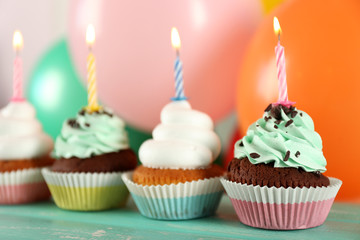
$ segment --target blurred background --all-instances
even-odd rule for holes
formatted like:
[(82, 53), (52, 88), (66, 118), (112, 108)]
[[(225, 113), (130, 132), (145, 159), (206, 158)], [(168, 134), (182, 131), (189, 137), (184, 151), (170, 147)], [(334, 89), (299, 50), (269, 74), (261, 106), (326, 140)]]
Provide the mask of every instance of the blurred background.
[(360, 202), (360, 181), (358, 177), (360, 162), (356, 149), (360, 132), (356, 122), (360, 114), (357, 110), (360, 73), (358, 69), (360, 62), (360, 29), (357, 25), (360, 21), (360, 2), (354, 0), (336, 1), (284, 0), (155, 0), (151, 1), (129, 0), (54, 0), (50, 1), (42, 0), (0, 0), (0, 106), (5, 107), (12, 95), (13, 62), (15, 55), (12, 46), (13, 30), (20, 30), (24, 38), (24, 48), (22, 52), (24, 79), (24, 91), (27, 98), (36, 108), (37, 116), (42, 123), (45, 131), (54, 138), (59, 134), (63, 120), (75, 115), (79, 109), (87, 104), (86, 81), (86, 58), (88, 51), (85, 41), (85, 34), (88, 23), (95, 25), (96, 41), (93, 48), (96, 58), (98, 94), (102, 103), (111, 108), (127, 122), (131, 147), (136, 151), (144, 140), (151, 137), (151, 131), (160, 120), (160, 110), (174, 94), (173, 68), (175, 53), (171, 46), (170, 35), (171, 27), (176, 26), (179, 31), (182, 43), (180, 54), (183, 64), (185, 93), (194, 108), (208, 113), (214, 120), (223, 145), (223, 152), (217, 162), (226, 167), (233, 156), (233, 144), (243, 135), (250, 124), (262, 116), (262, 112), (269, 103), (277, 100), (278, 91), (274, 48), (278, 38), (273, 34), (272, 20), (275, 15), (279, 18), (282, 29), (281, 43), (285, 48), (289, 99), (296, 102), (296, 106), (310, 114), (314, 121), (316, 131), (322, 136), (325, 156), (328, 162), (326, 174), (340, 179), (344, 182), (336, 201)]

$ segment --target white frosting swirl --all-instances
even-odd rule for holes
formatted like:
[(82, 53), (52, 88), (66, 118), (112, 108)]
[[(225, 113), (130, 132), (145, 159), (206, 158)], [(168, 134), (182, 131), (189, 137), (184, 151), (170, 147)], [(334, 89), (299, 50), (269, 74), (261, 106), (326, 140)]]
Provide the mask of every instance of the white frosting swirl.
[(53, 142), (51, 138), (43, 132), (41, 125), (35, 116), (35, 109), (31, 104), (26, 101), (15, 102), (11, 101), (7, 106), (0, 110), (0, 160), (9, 160), (32, 159), (49, 154), (53, 146)]
[(139, 150), (139, 158), (143, 165), (147, 167), (158, 168), (185, 169), (190, 169), (203, 168), (209, 166), (220, 153), (220, 142), (219, 138), (213, 131), (214, 125), (210, 117), (206, 114), (196, 110), (191, 109), (190, 104), (186, 101), (173, 101), (165, 106), (161, 113), (161, 123), (153, 131), (153, 139), (147, 141), (142, 144)]

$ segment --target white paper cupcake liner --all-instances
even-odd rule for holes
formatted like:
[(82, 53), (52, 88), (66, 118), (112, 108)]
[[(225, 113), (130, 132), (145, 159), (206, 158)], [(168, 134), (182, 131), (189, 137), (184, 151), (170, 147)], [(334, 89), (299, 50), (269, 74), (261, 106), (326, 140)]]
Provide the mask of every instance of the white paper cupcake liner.
[(21, 204), (44, 200), (48, 199), (50, 197), (50, 193), (43, 178), (41, 174), (41, 168), (32, 168), (30, 169), (26, 169), (8, 172), (0, 173), (0, 204)]
[(122, 174), (122, 178), (129, 190), (141, 214), (147, 217), (156, 219), (179, 220), (198, 218), (213, 215), (217, 208), (223, 192), (223, 188), (220, 182), (220, 177), (213, 178), (177, 184), (165, 185), (144, 186), (134, 183), (132, 180), (133, 171)]
[(237, 214), (241, 222), (254, 227), (272, 229), (279, 229), (283, 230), (290, 229), (300, 229), (309, 228), (321, 225), (325, 220), (329, 212), (334, 199), (343, 182), (335, 178), (329, 178), (331, 184), (327, 187), (293, 188), (286, 188), (282, 187), (278, 188), (265, 186), (263, 187), (244, 184), (229, 181), (223, 178), (221, 182), (231, 200)]
[(121, 178), (122, 172), (102, 173), (65, 173), (53, 172), (47, 168), (43, 168), (42, 173), (48, 185), (57, 206), (64, 209), (84, 211), (94, 211), (107, 209), (121, 206), (125, 206), (129, 193)]
[(43, 182), (44, 180), (43, 176), (41, 174), (41, 168), (29, 168), (31, 169), (26, 169), (8, 172), (6, 172), (0, 173), (0, 186), (7, 185), (15, 185), (31, 183)]

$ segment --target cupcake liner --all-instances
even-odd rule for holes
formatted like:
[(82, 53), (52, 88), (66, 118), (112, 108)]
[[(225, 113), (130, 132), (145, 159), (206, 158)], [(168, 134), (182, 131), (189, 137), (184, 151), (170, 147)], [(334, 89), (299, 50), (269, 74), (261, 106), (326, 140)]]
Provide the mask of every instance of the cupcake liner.
[(147, 217), (155, 219), (172, 220), (181, 220), (197, 218), (213, 215), (218, 207), (223, 192), (223, 188), (219, 180), (220, 177), (213, 178), (183, 183), (167, 185), (162, 185), (144, 186), (137, 184), (132, 181), (133, 172), (128, 172), (123, 174), (122, 178), (129, 190), (141, 214)]
[(20, 204), (27, 203), (49, 199), (50, 193), (42, 176), (40, 168), (33, 168), (31, 169), (27, 169), (8, 172), (0, 173), (0, 204)]
[(241, 222), (250, 226), (259, 228), (283, 230), (312, 228), (323, 224), (329, 212), (336, 195), (341, 186), (342, 182), (338, 179), (334, 178), (329, 178), (331, 184), (327, 187), (293, 188), (286, 188), (282, 187), (278, 188), (265, 186), (263, 187), (244, 184), (229, 181), (223, 178), (221, 181), (228, 195)]
[(65, 173), (53, 172), (47, 168), (43, 168), (42, 173), (53, 197), (56, 205), (60, 208), (69, 210), (88, 211), (95, 211), (124, 206), (128, 198), (129, 193), (121, 178), (122, 172), (104, 173)]

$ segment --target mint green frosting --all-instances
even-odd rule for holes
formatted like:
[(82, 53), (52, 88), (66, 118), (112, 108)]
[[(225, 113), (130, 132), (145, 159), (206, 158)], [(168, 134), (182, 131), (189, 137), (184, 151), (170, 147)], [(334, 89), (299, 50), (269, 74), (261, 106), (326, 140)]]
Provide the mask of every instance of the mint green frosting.
[[(265, 118), (271, 117), (270, 111), (264, 113), (263, 118), (259, 119), (249, 127), (247, 134), (235, 144), (235, 150), (234, 157), (241, 158), (247, 157), (251, 163), (256, 164), (274, 162), (274, 167), (280, 168), (289, 167), (301, 168), (308, 172), (314, 172), (316, 171), (325, 172), (326, 160), (322, 151), (322, 141), (320, 135), (314, 131), (314, 124), (310, 116), (303, 111), (297, 110), (297, 114), (293, 119), (290, 114), (286, 115), (282, 109), (281, 112), (282, 119), (280, 124), (275, 123), (276, 119), (272, 117), (266, 121)], [(285, 127), (286, 123), (290, 120), (293, 120), (293, 123)], [(290, 152), (288, 160), (285, 156), (288, 151)], [(274, 127), (276, 124), (277, 128)], [(301, 154), (296, 154), (298, 152)]]
[(125, 124), (123, 120), (112, 114), (110, 110), (106, 108), (106, 112), (111, 114), (106, 114), (102, 112), (89, 114), (85, 112), (77, 115), (75, 119), (70, 119), (64, 122), (60, 135), (56, 139), (53, 155), (57, 158), (68, 158), (72, 157), (87, 158), (93, 155), (100, 155), (106, 153), (119, 151), (120, 150), (129, 148), (127, 134), (124, 128)]

